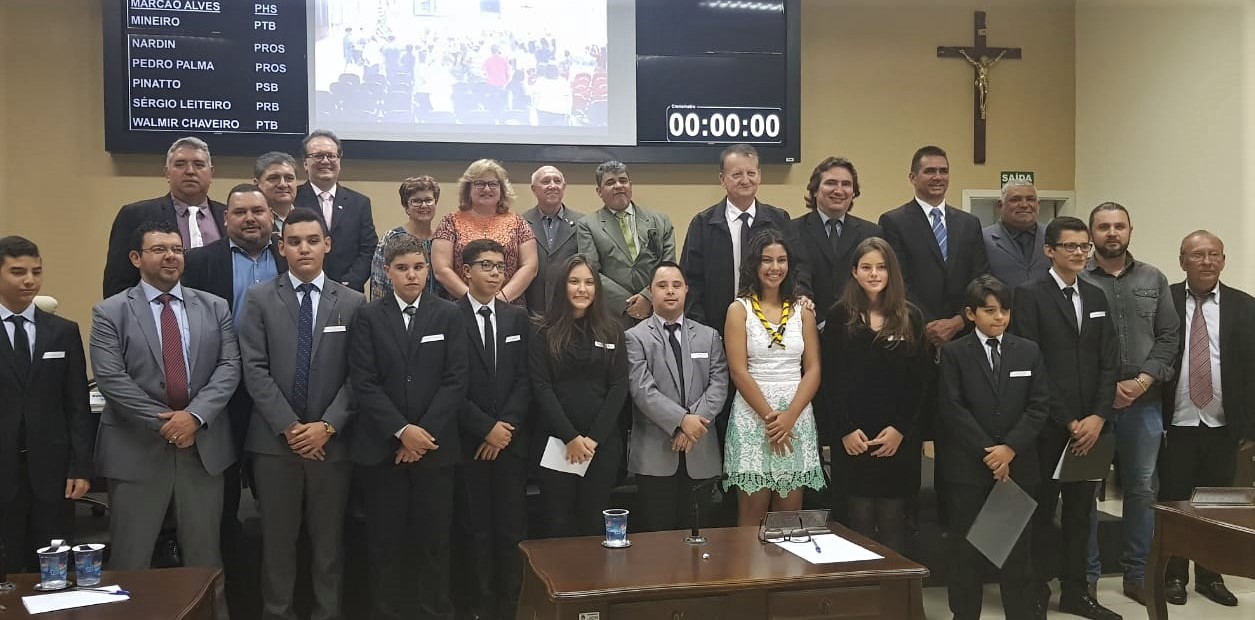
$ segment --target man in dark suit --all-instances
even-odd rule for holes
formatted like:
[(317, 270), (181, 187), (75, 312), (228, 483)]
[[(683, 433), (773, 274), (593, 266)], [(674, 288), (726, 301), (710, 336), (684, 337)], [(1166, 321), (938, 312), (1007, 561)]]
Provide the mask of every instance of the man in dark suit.
[[(1031, 495), (1041, 478), (1036, 450), (1037, 435), (1050, 410), (1050, 391), (1043, 358), (1035, 342), (1004, 333), (1011, 319), (1011, 292), (993, 277), (981, 276), (966, 289), (965, 317), (974, 323), (973, 332), (941, 348), (939, 421), (937, 441), (937, 462), (949, 485), (944, 500), (949, 503), (951, 538), (957, 546), (953, 576), (949, 585), (949, 606), (957, 620), (976, 620), (981, 616), (982, 580), (988, 561), (965, 537), (995, 483), (1013, 481)], [(1032, 618), (1033, 603), (1027, 532), (1022, 532), (998, 573), (1004, 611), (1007, 618)]]
[(280, 244), (292, 270), (252, 287), (247, 300), (247, 319), (239, 327), (244, 380), (255, 404), (246, 446), (251, 456), (261, 516), (263, 618), (296, 620), (293, 602), (299, 535), (303, 528), (308, 534), (313, 599), (311, 618), (326, 620), (341, 618), (344, 519), (353, 469), (348, 453), (348, 432), (355, 413), (348, 382), (349, 325), (365, 301), (363, 295), (325, 277), (322, 266), (331, 244), (317, 215), (303, 209), (292, 214), (285, 223)]
[(549, 271), (556, 266), (564, 264), (567, 258), (576, 253), (577, 245), (575, 237), (576, 224), (585, 214), (568, 207), (563, 202), (566, 185), (562, 172), (555, 167), (546, 165), (539, 168), (532, 174), (531, 189), (537, 200), (536, 206), (521, 215), (530, 225), (537, 240), (539, 261), (537, 274), (525, 292), (528, 311), (535, 315), (542, 315), (547, 307), (553, 280)]
[(799, 257), (797, 282), (799, 291), (813, 300), (820, 322), (826, 317), (828, 309), (838, 300), (851, 276), (852, 251), (866, 238), (884, 235), (881, 226), (849, 214), (860, 191), (857, 172), (849, 159), (828, 156), (815, 167), (807, 184), (806, 207), (812, 211), (792, 221), (794, 235), (799, 242), (794, 254)]
[(1053, 576), (1044, 560), (1048, 550), (1061, 548), (1052, 537), (1056, 505), (1062, 492), (1062, 561), (1060, 611), (1098, 620), (1119, 620), (1120, 616), (1099, 604), (1087, 591), (1087, 562), (1089, 534), (1089, 511), (1096, 489), (1097, 481), (1059, 482), (1046, 474), (1053, 471), (1065, 449), (1084, 455), (1092, 448), (1115, 414), (1112, 406), (1119, 363), (1119, 343), (1104, 291), (1078, 277), (1085, 267), (1092, 245), (1086, 223), (1074, 217), (1059, 217), (1046, 226), (1044, 252), (1052, 264), (1047, 274), (1021, 284), (1015, 291), (1015, 318), (1012, 332), (1037, 343), (1042, 352), (1052, 394), (1050, 414), (1037, 441), (1039, 467), (1044, 476), (1037, 495), (1038, 504), (1032, 524), (1032, 553), (1042, 555), (1034, 561), (1038, 596), (1034, 598), (1036, 617), (1044, 619), (1050, 596), (1049, 582)]
[(93, 309), (90, 353), (93, 371), (106, 404), (100, 420), (96, 446), (96, 466), (108, 480), (110, 497), (111, 566), (116, 569), (147, 569), (152, 551), (168, 509), (173, 505), (179, 541), (187, 566), (220, 567), (220, 526), (223, 496), (223, 473), (236, 459), (224, 410), (241, 377), (238, 347), (226, 301), (210, 294), (180, 285), (185, 260), (179, 232), (173, 224), (149, 221), (135, 230), (130, 257), (142, 276), (139, 285), (99, 302)]
[[(1187, 279), (1170, 287), (1172, 299), (1181, 321), (1177, 376), (1163, 388), (1163, 421), (1167, 436), (1159, 461), (1159, 501), (1188, 500), (1196, 486), (1233, 486), (1237, 451), (1255, 446), (1255, 395), (1250, 384), (1255, 375), (1255, 300), (1247, 293), (1219, 282), (1225, 263), (1224, 242), (1217, 236), (1201, 229), (1187, 235), (1182, 241), (1179, 260)], [(1195, 562), (1195, 590), (1221, 605), (1236, 606), (1239, 600), (1224, 585), (1221, 575)], [(1166, 593), (1169, 604), (1185, 604), (1188, 579), (1188, 559), (1173, 557), (1166, 563)]]
[(253, 183), (260, 189), (273, 213), (272, 218), (274, 236), (277, 238), (281, 232), (282, 225), (295, 206), (297, 187), (297, 164), (292, 156), (284, 152), (272, 151), (259, 156), (254, 164), (254, 176)]
[[(103, 279), (103, 297), (107, 298), (136, 285), (140, 279), (139, 271), (132, 265), (129, 257), (132, 233), (143, 223), (152, 221), (168, 223), (176, 228), (182, 240), (182, 247), (193, 248), (209, 244), (225, 236), (224, 219), (225, 205), (208, 199), (208, 192), (214, 174), (208, 145), (196, 137), (184, 137), (175, 141), (168, 150), (164, 171), (170, 190), (166, 195), (125, 205), (118, 211), (111, 229)], [(194, 219), (196, 226), (188, 225)]]
[(458, 521), (468, 553), (463, 555), (470, 570), (467, 592), (472, 600), (470, 617), (513, 619), (520, 589), (522, 568), (517, 546), (526, 536), (527, 432), (531, 393), (528, 359), (529, 321), (527, 311), (509, 304), (497, 303), (497, 295), (504, 282), (505, 249), (491, 238), (469, 242), (463, 250), (462, 271), (469, 288), (468, 295), (457, 302), (469, 342), (469, 390), (460, 415), (463, 461), (458, 468), (458, 507), (463, 516)]
[(1003, 186), (996, 210), (999, 221), (984, 228), (982, 233), (991, 274), (1013, 289), (1025, 282), (1037, 279), (1049, 270), (1050, 262), (1042, 252), (1044, 241), (1044, 229), (1037, 220), (1040, 209), (1036, 190), (1032, 183), (1025, 181), (1012, 181)]
[(307, 181), (297, 189), (295, 207), (311, 209), (319, 213), (332, 238), (332, 248), (325, 265), (326, 276), (361, 293), (370, 275), (371, 261), (378, 241), (369, 198), (338, 183), (341, 171), (342, 150), (340, 141), (333, 132), (315, 129), (302, 141), (302, 149)]
[(72, 539), (74, 502), (90, 489), (96, 419), (89, 409), (85, 358), (78, 324), (39, 310), (33, 305), (42, 283), (42, 263), (37, 246), (25, 238), (13, 236), (0, 239), (0, 323), (4, 328), (4, 338), (0, 338), (0, 441), (0, 536), (3, 568), (11, 572), (31, 572), (39, 570), (34, 550), (52, 539)]
[(689, 287), (686, 316), (723, 333), (727, 309), (737, 295), (740, 264), (751, 237), (765, 228), (774, 227), (792, 240), (789, 212), (764, 203), (757, 203), (756, 195), (760, 182), (759, 156), (755, 148), (744, 143), (725, 148), (720, 157), (720, 180), (726, 194), (724, 199), (698, 213), (690, 222), (680, 263)]
[[(468, 369), (467, 329), (456, 305), (422, 292), (427, 282), (428, 263), (417, 239), (403, 234), (386, 243), (383, 256), (395, 294), (370, 303), (359, 311), (353, 327), (355, 335), (350, 356), (350, 373), (359, 411), (351, 456), (362, 472), (372, 576), (373, 619), (451, 618), (453, 611), (449, 599), (449, 544), (454, 482), (453, 467), (461, 458), (458, 418), (466, 397)], [(406, 542), (415, 542), (418, 548), (412, 554)], [(417, 605), (408, 601), (417, 589)]]

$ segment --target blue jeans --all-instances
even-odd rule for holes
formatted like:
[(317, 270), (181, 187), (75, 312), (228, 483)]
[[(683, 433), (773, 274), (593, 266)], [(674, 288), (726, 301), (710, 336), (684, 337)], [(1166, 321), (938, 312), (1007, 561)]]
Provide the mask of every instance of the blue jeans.
[(1155, 499), (1156, 463), (1164, 432), (1161, 405), (1156, 399), (1150, 403), (1136, 403), (1118, 412), (1114, 421), (1123, 492), (1123, 524), (1125, 539), (1122, 561), (1125, 582), (1143, 582), (1146, 560), (1153, 540), (1154, 520), (1152, 505)]

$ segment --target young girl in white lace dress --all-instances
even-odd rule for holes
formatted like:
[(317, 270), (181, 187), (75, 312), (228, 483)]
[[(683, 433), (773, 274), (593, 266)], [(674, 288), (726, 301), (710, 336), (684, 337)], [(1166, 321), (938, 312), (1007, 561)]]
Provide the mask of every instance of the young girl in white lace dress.
[(810, 404), (820, 385), (820, 357), (819, 338), (813, 311), (798, 306), (792, 293), (794, 284), (790, 253), (782, 234), (773, 228), (754, 235), (740, 267), (738, 299), (730, 306), (725, 327), (725, 344), (730, 375), (737, 392), (730, 415), (725, 448), (726, 488), (738, 488), (738, 525), (757, 525), (768, 511), (798, 510), (802, 507), (803, 487), (824, 488), (814, 415)]

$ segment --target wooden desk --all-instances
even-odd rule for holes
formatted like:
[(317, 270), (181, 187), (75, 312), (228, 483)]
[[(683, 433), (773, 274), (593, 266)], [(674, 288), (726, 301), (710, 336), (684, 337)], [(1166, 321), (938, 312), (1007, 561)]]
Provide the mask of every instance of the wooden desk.
[(1197, 507), (1186, 501), (1158, 502), (1153, 506), (1156, 518), (1153, 545), (1147, 561), (1146, 576), (1149, 598), (1147, 607), (1150, 620), (1166, 620), (1168, 616), (1165, 589), (1165, 578), (1167, 559), (1172, 556), (1188, 558), (1222, 574), (1255, 578), (1255, 507)]
[(2, 619), (35, 618), (42, 620), (213, 620), (216, 616), (216, 591), (222, 588), (222, 571), (217, 569), (195, 568), (173, 568), (136, 571), (103, 571), (102, 585), (118, 585), (131, 592), (131, 600), (30, 616), (20, 598), (44, 593), (33, 590), (40, 577), (36, 574), (24, 574), (10, 575), (10, 581), (18, 587), (10, 593), (0, 594), (0, 604), (7, 609), (0, 613)]
[(520, 546), (526, 563), (517, 620), (691, 620), (860, 618), (924, 619), (921, 588), (929, 570), (835, 523), (833, 532), (886, 557), (880, 560), (821, 565), (813, 565), (774, 544), (759, 543), (755, 527), (711, 529), (702, 531), (710, 542), (700, 546), (686, 545), (683, 531), (632, 534), (632, 548), (612, 550), (601, 547), (596, 537), (524, 541)]

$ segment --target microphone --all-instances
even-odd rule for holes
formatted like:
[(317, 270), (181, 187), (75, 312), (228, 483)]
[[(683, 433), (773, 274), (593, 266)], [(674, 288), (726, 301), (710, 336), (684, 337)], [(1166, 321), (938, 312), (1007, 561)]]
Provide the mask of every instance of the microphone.
[(693, 503), (693, 522), (691, 525), (690, 535), (685, 538), (685, 542), (694, 545), (699, 545), (708, 542), (700, 533), (699, 525), (700, 521), (700, 500), (701, 494), (704, 490), (711, 489), (720, 483), (728, 479), (727, 473), (721, 473), (720, 475), (702, 480), (696, 483), (691, 490), (691, 499)]

